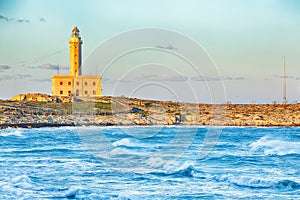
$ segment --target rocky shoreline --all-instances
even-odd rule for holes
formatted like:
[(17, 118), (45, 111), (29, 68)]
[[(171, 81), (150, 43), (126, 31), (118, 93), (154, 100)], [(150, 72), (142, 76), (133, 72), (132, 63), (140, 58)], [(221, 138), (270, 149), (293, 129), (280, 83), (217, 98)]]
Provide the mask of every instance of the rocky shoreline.
[(24, 101), (8, 101), (0, 100), (0, 129), (11, 127), (14, 128), (31, 128), (48, 127), (71, 126), (117, 126), (140, 125), (188, 125), (221, 126), (300, 126), (300, 104), (224, 104), (198, 104), (163, 101), (132, 99), (121, 97), (102, 97), (93, 100), (76, 102), (62, 102), (58, 103), (54, 102)]

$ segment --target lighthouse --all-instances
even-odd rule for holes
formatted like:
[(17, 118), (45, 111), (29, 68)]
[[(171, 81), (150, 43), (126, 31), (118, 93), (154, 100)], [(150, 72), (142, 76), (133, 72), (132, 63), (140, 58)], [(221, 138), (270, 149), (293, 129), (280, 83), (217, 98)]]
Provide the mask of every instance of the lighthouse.
[(69, 75), (56, 75), (52, 76), (52, 96), (77, 97), (79, 98), (84, 97), (98, 97), (102, 95), (102, 77), (97, 75), (93, 76), (88, 76), (82, 75), (82, 41), (78, 27), (73, 27), (71, 37), (69, 41), (70, 55), (70, 70)]
[(81, 75), (81, 48), (82, 42), (81, 38), (79, 34), (79, 29), (76, 27), (74, 27), (72, 31), (72, 35), (69, 41), (70, 49), (70, 76), (76, 76)]

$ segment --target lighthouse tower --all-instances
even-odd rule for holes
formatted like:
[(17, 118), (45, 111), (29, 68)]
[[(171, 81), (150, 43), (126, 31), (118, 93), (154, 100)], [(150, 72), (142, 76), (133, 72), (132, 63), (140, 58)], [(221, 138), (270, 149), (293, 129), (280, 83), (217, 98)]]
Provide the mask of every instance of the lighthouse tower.
[(52, 95), (59, 96), (70, 97), (71, 101), (72, 97), (81, 98), (100, 97), (102, 94), (102, 77), (96, 75), (92, 76), (82, 75), (82, 65), (81, 67), (82, 62), (81, 58), (82, 56), (81, 51), (82, 53), (82, 47), (81, 49), (82, 42), (81, 38), (79, 34), (79, 30), (76, 26), (72, 30), (72, 34), (69, 41), (70, 49), (70, 75), (52, 75)]
[(76, 27), (74, 27), (72, 31), (72, 35), (69, 41), (70, 49), (70, 76), (76, 76), (81, 75), (81, 47), (82, 41), (80, 36), (79, 35), (79, 29)]

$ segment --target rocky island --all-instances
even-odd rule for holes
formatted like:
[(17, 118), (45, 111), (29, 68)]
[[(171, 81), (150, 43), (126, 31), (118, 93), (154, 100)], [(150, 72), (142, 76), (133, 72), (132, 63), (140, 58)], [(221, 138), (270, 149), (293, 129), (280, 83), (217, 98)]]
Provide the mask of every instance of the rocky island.
[(146, 125), (194, 125), (217, 126), (300, 126), (300, 104), (202, 104), (188, 103), (165, 101), (145, 100), (133, 98), (104, 96), (92, 99), (71, 99), (67, 98), (61, 99), (48, 95), (40, 94), (24, 94), (15, 96), (12, 100), (0, 100), (0, 128), (15, 127), (24, 127), (26, 128), (52, 126), (88, 126), (92, 125), (99, 126), (107, 126)]

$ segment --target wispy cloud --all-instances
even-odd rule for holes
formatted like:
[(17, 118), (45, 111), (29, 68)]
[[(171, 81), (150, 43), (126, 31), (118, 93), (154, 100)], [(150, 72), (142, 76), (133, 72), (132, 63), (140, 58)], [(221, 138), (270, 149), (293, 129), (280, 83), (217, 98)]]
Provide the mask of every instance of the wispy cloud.
[(41, 22), (46, 22), (46, 19), (42, 17), (38, 20)]
[(27, 19), (16, 19), (15, 18), (16, 22), (23, 23), (24, 22), (28, 23), (31, 22)]
[(161, 81), (178, 82), (187, 81), (189, 77), (180, 75), (172, 74), (142, 74), (137, 76), (133, 79), (139, 80), (156, 81)]
[(34, 69), (38, 68), (39, 69), (54, 70), (66, 70), (70, 68), (67, 66), (58, 65), (54, 64), (43, 64), (45, 65), (32, 66), (29, 68), (34, 68)]
[[(289, 79), (294, 79), (295, 77), (296, 81), (298, 77), (290, 76), (287, 75), (286, 78)], [(285, 77), (281, 75), (274, 75), (275, 78), (278, 78), (283, 79)]]
[(2, 71), (7, 70), (11, 68), (10, 66), (6, 65), (0, 65), (0, 72), (4, 72)]
[[(37, 69), (52, 70), (68, 70), (69, 68), (69, 66), (66, 66), (54, 64), (42, 64), (44, 65), (28, 66), (22, 66), (25, 67), (33, 69)], [(4, 64), (0, 65), (0, 72), (4, 72), (6, 70), (14, 68), (16, 66), (10, 65), (12, 66), (8, 65), (2, 65)]]
[(178, 82), (187, 81), (188, 79), (188, 77), (186, 76), (177, 75), (167, 74), (149, 74), (151, 75), (146, 75), (142, 78), (144, 78), (151, 81), (163, 81)]
[(244, 77), (235, 77), (234, 80), (244, 80), (246, 78)]
[(197, 81), (234, 81), (243, 80), (246, 78), (242, 77), (223, 77), (225, 76), (217, 77), (207, 77), (199, 76), (195, 76), (191, 78), (192, 80)]
[(156, 45), (155, 47), (157, 48), (169, 50), (179, 50), (177, 48), (171, 45), (164, 45), (166, 46), (162, 45)]
[(6, 75), (0, 76), (0, 80), (15, 80), (29, 78), (31, 77), (31, 75), (25, 74), (12, 74), (10, 75)]
[(0, 14), (0, 20), (4, 20), (8, 22), (10, 21), (14, 22), (23, 23), (29, 23), (30, 21), (31, 20), (20, 18), (9, 18)]
[(10, 21), (9, 20), (7, 17), (3, 16), (0, 14), (0, 20)]
[(155, 81), (178, 82), (184, 82), (189, 80), (198, 81), (238, 81), (243, 80), (246, 78), (241, 76), (237, 77), (207, 77), (197, 76), (189, 77), (184, 75), (172, 74), (140, 74), (142, 75), (138, 75), (131, 79), (125, 78), (120, 78), (112, 80), (111, 78), (109, 81), (131, 82), (134, 80), (140, 80)]

